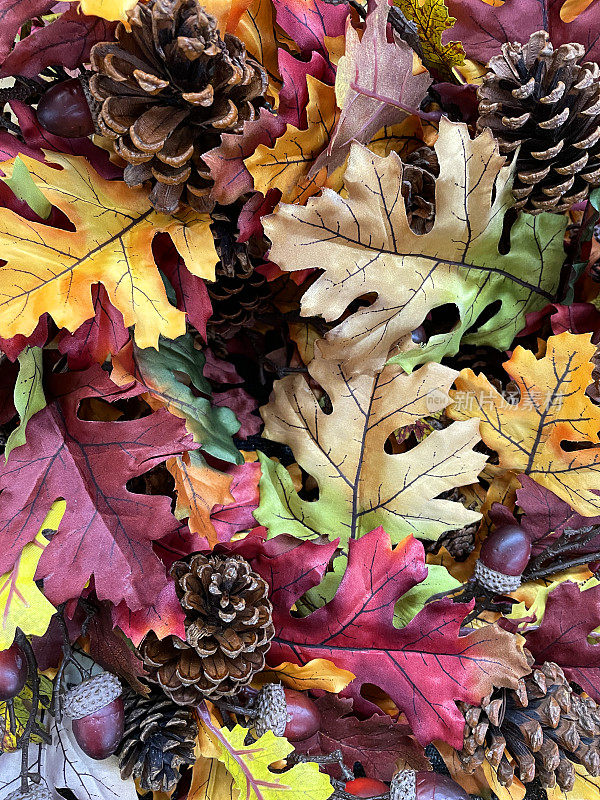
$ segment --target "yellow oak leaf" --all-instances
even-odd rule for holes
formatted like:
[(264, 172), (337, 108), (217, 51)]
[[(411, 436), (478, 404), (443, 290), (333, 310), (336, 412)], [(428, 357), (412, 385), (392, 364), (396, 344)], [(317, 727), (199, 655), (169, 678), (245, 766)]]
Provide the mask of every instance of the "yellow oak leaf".
[(600, 800), (600, 777), (594, 777), (590, 775), (582, 764), (573, 763), (575, 774), (575, 783), (572, 791), (566, 792), (557, 785), (546, 790), (547, 794), (548, 800)]
[(416, 422), (449, 404), (448, 390), (457, 373), (433, 362), (408, 375), (396, 364), (383, 365), (381, 352), (361, 361), (360, 375), (346, 373), (341, 362), (347, 348), (321, 340), (315, 344), (315, 357), (307, 367), (312, 379), (326, 391), (332, 407), (330, 414), (323, 410), (304, 375), (290, 375), (276, 382), (270, 403), (261, 410), (265, 423), (264, 437), (289, 445), (302, 469), (316, 480), (320, 492), (317, 501), (301, 499), (284, 467), (259, 454), (263, 470), (260, 485), (260, 504), (254, 517), (269, 529), (270, 536), (285, 533), (306, 539), (323, 535), (340, 540), (340, 547), (382, 525), (395, 544), (410, 533), (425, 539), (435, 539), (442, 533), (478, 521), (480, 514), (466, 509), (461, 503), (439, 498), (443, 492), (475, 482), (487, 456), (472, 450), (478, 440), (477, 421), (433, 432), (408, 452), (390, 454), (385, 451), (385, 442), (394, 430)]
[(270, 92), (276, 96), (281, 83), (278, 62), (278, 43), (276, 38), (275, 21), (275, 15), (272, 0), (253, 0), (242, 15), (234, 32), (236, 36), (242, 40), (250, 54), (264, 67), (269, 77)]
[(215, 505), (232, 503), (234, 499), (229, 490), (233, 478), (210, 467), (204, 462), (191, 464), (188, 452), (183, 455), (169, 459), (166, 463), (167, 468), (175, 480), (175, 488), (177, 495), (175, 515), (179, 520), (187, 518), (190, 531), (206, 538), (211, 549), (218, 543), (217, 534), (210, 518), (210, 513)]
[(446, 44), (442, 44), (442, 35), (445, 31), (453, 26), (456, 20), (450, 16), (444, 0), (394, 0), (394, 4), (399, 7), (407, 18), (416, 24), (423, 53), (422, 59), (425, 66), (446, 79), (452, 79), (452, 68), (463, 64), (465, 59), (465, 50), (460, 42), (452, 41)]
[(481, 436), (487, 446), (497, 451), (501, 468), (516, 474), (526, 474), (568, 503), (583, 516), (594, 516), (600, 514), (600, 498), (596, 492), (600, 473), (600, 446), (597, 441), (600, 428), (600, 410), (584, 393), (592, 381), (593, 364), (589, 362), (596, 352), (588, 334), (577, 335), (566, 332), (548, 339), (545, 356), (539, 357), (522, 347), (517, 347), (503, 367), (517, 386), (520, 396), (517, 404), (512, 404), (495, 389), (483, 375), (476, 376), (471, 369), (462, 370), (456, 382), (456, 391), (451, 393), (454, 403), (448, 410), (449, 417), (458, 420), (479, 419)]
[(301, 666), (290, 662), (284, 662), (277, 666), (267, 668), (255, 676), (252, 685), (256, 688), (260, 688), (267, 683), (280, 682), (290, 688), (302, 691), (310, 689), (317, 689), (333, 693), (341, 692), (356, 677), (352, 672), (339, 668), (332, 662), (326, 659), (314, 659)]
[[(521, 215), (511, 228), (510, 247), (499, 252), (506, 212), (513, 204), (510, 175), (489, 130), (471, 140), (466, 125), (442, 118), (435, 148), (441, 170), (436, 182), (436, 214), (433, 228), (424, 235), (416, 235), (409, 226), (404, 203), (399, 193), (403, 172), (402, 162), (395, 152), (382, 159), (363, 146), (353, 142), (344, 175), (344, 192), (339, 194), (325, 187), (320, 196), (310, 198), (305, 206), (281, 203), (275, 212), (262, 220), (271, 243), (270, 259), (288, 273), (318, 266), (322, 272), (304, 293), (301, 303), (302, 316), (322, 316), (328, 321), (344, 319), (327, 334), (329, 340), (344, 342), (348, 359), (353, 358), (360, 372), (361, 359), (383, 343), (405, 369), (455, 353), (463, 342), (505, 349), (524, 325), (526, 312), (545, 307), (557, 288), (564, 257), (563, 238), (566, 221), (553, 214)], [(424, 345), (413, 342), (412, 333), (433, 309), (448, 304), (455, 305), (458, 319), (447, 332), (435, 333)], [(485, 314), (487, 322), (474, 325)]]
[(54, 502), (34, 540), (25, 546), (12, 569), (0, 577), (0, 651), (9, 648), (13, 643), (17, 627), (28, 635), (42, 636), (46, 631), (56, 610), (40, 590), (34, 580), (39, 561), (49, 540), (44, 534), (47, 531), (55, 533), (67, 507), (64, 499)]
[(110, 21), (127, 20), (127, 12), (134, 8), (138, 0), (80, 0), (80, 7), (83, 14), (92, 16), (96, 16)]
[[(140, 347), (157, 347), (160, 334), (172, 339), (185, 333), (185, 314), (169, 304), (163, 282), (152, 255), (152, 240), (159, 231), (168, 233), (191, 273), (207, 279), (214, 279), (214, 267), (218, 260), (208, 218), (190, 210), (169, 217), (156, 212), (150, 207), (145, 189), (128, 187), (123, 181), (108, 181), (97, 174), (85, 158), (51, 153), (51, 165), (20, 155), (37, 186), (49, 202), (63, 211), (76, 230), (68, 231), (26, 220), (7, 208), (0, 209), (0, 247), (5, 264), (0, 267), (0, 337), (9, 338), (17, 334), (30, 335), (43, 312), (48, 312), (58, 326), (73, 332), (95, 313), (90, 288), (98, 282), (103, 284), (114, 306), (122, 313), (127, 326), (134, 325), (136, 341)], [(15, 158), (1, 164), (2, 169), (10, 178)]]
[(308, 125), (306, 129), (299, 129), (289, 123), (283, 135), (279, 137), (272, 148), (260, 144), (244, 162), (254, 181), (254, 189), (265, 194), (270, 189), (280, 189), (283, 202), (294, 203), (297, 199), (300, 186), (304, 187), (309, 172), (316, 158), (328, 146), (338, 115), (334, 88), (318, 80), (313, 75), (306, 75), (309, 98), (307, 109)]
[(201, 756), (196, 761), (193, 768), (191, 783), (187, 796), (187, 800), (237, 800), (240, 794), (225, 766), (215, 758), (206, 758)]
[(561, 7), (559, 14), (562, 21), (566, 23), (572, 22), (575, 19), (589, 7), (594, 0), (566, 0)]

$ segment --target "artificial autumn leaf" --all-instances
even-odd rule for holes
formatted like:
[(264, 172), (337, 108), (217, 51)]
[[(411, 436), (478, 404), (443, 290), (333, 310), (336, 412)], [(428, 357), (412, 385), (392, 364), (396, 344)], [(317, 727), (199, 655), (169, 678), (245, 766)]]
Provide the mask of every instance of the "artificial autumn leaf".
[[(77, 230), (67, 231), (28, 221), (7, 209), (0, 209), (0, 242), (5, 263), (0, 269), (3, 297), (0, 307), (0, 334), (6, 338), (19, 334), (30, 335), (44, 310), (50, 314), (58, 326), (73, 332), (83, 323), (95, 315), (90, 287), (99, 282), (104, 286), (113, 305), (122, 313), (126, 326), (134, 325), (139, 347), (157, 347), (160, 333), (175, 338), (185, 332), (185, 315), (170, 305), (152, 254), (152, 239), (159, 231), (168, 232), (192, 273), (211, 279), (217, 258), (208, 220), (191, 210), (173, 217), (158, 214), (148, 204), (147, 194), (143, 188), (133, 189), (121, 181), (107, 181), (96, 173), (84, 158), (49, 153), (49, 158), (63, 169), (22, 156), (36, 184), (50, 202), (64, 212)], [(1, 164), (4, 173), (11, 174), (14, 160)], [(29, 272), (21, 270), (24, 260), (33, 266)]]
[(345, 763), (351, 765), (358, 761), (362, 764), (367, 776), (388, 782), (399, 768), (409, 768), (417, 770), (427, 770), (430, 766), (423, 750), (412, 738), (409, 726), (392, 720), (388, 715), (376, 714), (367, 719), (360, 719), (352, 715), (353, 702), (349, 699), (326, 694), (315, 701), (321, 715), (321, 722), (318, 732), (312, 737), (296, 744), (296, 749), (300, 752), (312, 755), (326, 755), (340, 749), (343, 755)]
[(413, 75), (413, 49), (400, 38), (391, 43), (387, 41), (388, 0), (377, 0), (368, 15), (362, 40), (349, 19), (346, 28), (346, 50), (338, 65), (335, 83), (337, 102), (341, 110), (340, 116), (327, 150), (327, 166), (330, 171), (344, 163), (353, 140), (366, 144), (383, 128), (400, 122), (419, 106), (426, 94), (431, 81), (429, 74), (424, 70), (419, 74)]
[(54, 0), (17, 0), (17, 2), (3, 2), (0, 6), (0, 60), (4, 60), (12, 48), (20, 28), (32, 18), (43, 15), (49, 11), (54, 4)]
[(150, 692), (147, 686), (138, 679), (146, 674), (143, 663), (130, 642), (119, 628), (114, 627), (113, 618), (114, 610), (109, 603), (104, 602), (95, 608), (87, 629), (87, 635), (89, 642), (89, 656), (96, 664), (119, 677), (141, 695), (146, 695)]
[(416, 24), (423, 53), (423, 62), (427, 68), (431, 70), (445, 80), (452, 80), (452, 68), (464, 64), (465, 52), (461, 42), (453, 41), (443, 44), (442, 37), (445, 31), (453, 27), (455, 19), (449, 15), (447, 6), (443, 0), (394, 0), (394, 4), (400, 7), (406, 18)]
[(349, 671), (340, 669), (332, 662), (325, 659), (315, 659), (302, 666), (289, 662), (267, 668), (257, 675), (253, 681), (253, 686), (262, 686), (267, 683), (280, 682), (290, 688), (300, 691), (316, 689), (328, 692), (341, 692), (354, 679), (355, 675)]
[(281, 81), (278, 71), (278, 39), (276, 33), (274, 19), (274, 8), (271, 0), (254, 0), (248, 6), (239, 21), (234, 32), (245, 45), (247, 50), (263, 67), (267, 71), (271, 93), (275, 94)]
[[(377, 294), (376, 300), (352, 313), (327, 336), (345, 343), (348, 354), (359, 360), (382, 342), (388, 350), (397, 345), (405, 368), (457, 352), (461, 341), (505, 349), (523, 325), (526, 312), (543, 307), (556, 289), (564, 257), (562, 241), (566, 220), (552, 214), (521, 215), (512, 226), (509, 251), (499, 253), (504, 214), (512, 205), (509, 172), (501, 169), (503, 162), (489, 129), (471, 141), (466, 125), (441, 119), (436, 149), (441, 171), (436, 183), (436, 219), (430, 232), (420, 236), (410, 230), (399, 189), (403, 167), (397, 154), (381, 159), (359, 144), (353, 144), (344, 177), (345, 197), (327, 189), (304, 207), (283, 204), (264, 221), (265, 232), (273, 243), (269, 258), (289, 272), (319, 265), (323, 272), (302, 297), (302, 315), (320, 315), (330, 321), (340, 318), (352, 302), (369, 294)], [(448, 303), (456, 305), (460, 318), (448, 333), (434, 334), (426, 344), (414, 344), (411, 334), (433, 309)], [(467, 332), (483, 312), (492, 316), (473, 333)], [(528, 263), (526, 278), (523, 273), (523, 263)]]
[(232, 777), (223, 764), (215, 758), (207, 758), (199, 756), (194, 764), (190, 788), (187, 795), (187, 800), (238, 800), (240, 792), (235, 786)]
[[(291, 609), (305, 591), (314, 586), (316, 566), (307, 570), (314, 557), (308, 548), (320, 547), (308, 542), (266, 561), (253, 561), (253, 567), (265, 577), (279, 573), (283, 580), (270, 583), (276, 632), (268, 656), (270, 664), (288, 660), (302, 664), (314, 658), (326, 658), (357, 676), (345, 691), (360, 711), (377, 712), (377, 707), (362, 697), (361, 688), (365, 684), (373, 684), (386, 692), (406, 717), (418, 741), (423, 745), (440, 738), (460, 748), (463, 740), (464, 720), (455, 703), (459, 699), (476, 705), (494, 686), (509, 686), (528, 671), (525, 658), (517, 648), (515, 636), (494, 626), (484, 626), (464, 636), (460, 635), (461, 624), (472, 605), (443, 600), (429, 604), (403, 629), (393, 627), (394, 606), (404, 593), (426, 577), (427, 572), (422, 545), (410, 536), (392, 550), (388, 536), (380, 527), (358, 540), (350, 540), (348, 566), (338, 591), (331, 602), (304, 618), (292, 616)], [(276, 562), (285, 560), (285, 571)], [(329, 562), (323, 561), (322, 575)]]
[(554, 493), (582, 515), (591, 516), (600, 514), (600, 498), (597, 493), (597, 476), (600, 472), (600, 446), (597, 439), (600, 426), (600, 409), (586, 396), (585, 391), (590, 382), (593, 366), (590, 361), (596, 350), (588, 334), (577, 335), (566, 332), (548, 338), (545, 355), (539, 359), (530, 351), (518, 346), (503, 367), (517, 386), (520, 394), (519, 402), (514, 405), (507, 402), (483, 375), (476, 376), (471, 370), (463, 370), (456, 381), (456, 391), (452, 392), (454, 403), (446, 412), (455, 420), (479, 419), (481, 436), (484, 442), (498, 453), (500, 467), (516, 474), (523, 473)]
[(276, 21), (289, 36), (300, 50), (302, 54), (307, 56), (314, 52), (319, 52), (328, 62), (330, 59), (326, 39), (340, 36), (344, 34), (346, 20), (348, 13), (348, 6), (331, 4), (320, 0), (273, 0), (273, 4), (276, 10)]
[[(96, 16), (111, 21), (125, 20), (127, 17), (127, 12), (135, 7), (137, 0), (80, 0), (79, 4), (83, 14)], [(74, 3), (78, 0), (72, 0)]]
[[(122, 386), (136, 380), (148, 393), (147, 401), (154, 408), (165, 407), (172, 415), (185, 421), (187, 429), (204, 451), (221, 460), (234, 463), (241, 463), (243, 458), (233, 443), (232, 435), (238, 432), (240, 425), (231, 409), (212, 406), (209, 398), (195, 395), (192, 387), (198, 392), (211, 396), (211, 385), (203, 375), (205, 358), (201, 351), (195, 348), (193, 336), (188, 334), (176, 339), (161, 339), (157, 350), (150, 348), (141, 348), (135, 345), (122, 351), (113, 360), (114, 368), (112, 374), (113, 380)], [(188, 377), (189, 385), (179, 378), (180, 374)], [(195, 455), (191, 454), (191, 462), (195, 461)]]
[(119, 605), (112, 608), (112, 621), (131, 641), (137, 647), (149, 631), (153, 631), (159, 640), (171, 635), (185, 640), (185, 615), (176, 594), (174, 581), (170, 580), (151, 604), (137, 611), (131, 611), (123, 600)]
[[(70, 7), (56, 18), (50, 17), (43, 27), (33, 26), (32, 31), (17, 42), (9, 55), (4, 59), (0, 73), (0, 78), (15, 75), (33, 78), (47, 67), (59, 64), (68, 69), (75, 69), (82, 63), (89, 60), (89, 54), (93, 44), (112, 39), (115, 24), (95, 16), (86, 16), (75, 7)], [(55, 4), (50, 4), (51, 9)]]
[(237, 724), (231, 731), (213, 724), (207, 712), (200, 717), (202, 726), (213, 743), (217, 752), (217, 757), (224, 765), (233, 778), (235, 785), (246, 800), (319, 800), (326, 800), (334, 792), (328, 777), (319, 771), (318, 765), (313, 763), (298, 764), (282, 773), (271, 772), (269, 766), (280, 761), (295, 749), (284, 737), (276, 737), (271, 730), (251, 744), (244, 744), (249, 730)]
[(303, 129), (307, 127), (307, 107), (310, 101), (309, 88), (307, 80), (308, 74), (325, 84), (333, 84), (335, 80), (335, 73), (331, 69), (331, 65), (317, 52), (313, 52), (310, 61), (300, 60), (282, 48), (278, 52), (279, 70), (284, 84), (279, 92), (278, 117), (286, 123)]
[(452, 34), (463, 43), (468, 58), (485, 63), (499, 52), (503, 43), (515, 41), (526, 42), (531, 34), (539, 30), (547, 30), (555, 49), (564, 43), (579, 42), (585, 47), (584, 61), (598, 61), (600, 57), (600, 4), (593, 2), (584, 9), (570, 22), (563, 21), (561, 0), (506, 0), (492, 3), (485, 0), (447, 0), (450, 13), (457, 18)]
[(410, 532), (425, 539), (436, 539), (442, 532), (462, 527), (479, 519), (479, 514), (467, 510), (462, 504), (438, 498), (443, 492), (475, 481), (487, 457), (472, 450), (478, 439), (476, 422), (435, 432), (408, 452), (391, 454), (383, 450), (388, 436), (394, 431), (449, 404), (448, 390), (457, 373), (433, 362), (407, 376), (398, 365), (382, 365), (377, 353), (361, 362), (361, 374), (348, 377), (340, 360), (346, 356), (346, 348), (320, 341), (315, 345), (315, 357), (308, 367), (311, 377), (327, 392), (333, 408), (329, 415), (323, 411), (305, 378), (297, 373), (276, 382), (270, 403), (261, 410), (265, 423), (264, 436), (290, 446), (299, 465), (317, 481), (319, 498), (312, 502), (299, 497), (285, 468), (259, 453), (263, 474), (260, 484), (261, 501), (254, 517), (273, 534), (288, 533), (300, 538), (339, 537), (344, 551), (350, 542), (382, 524), (395, 544)]
[(0, 611), (1, 615), (0, 634), (0, 651), (7, 649), (13, 644), (17, 628), (21, 629), (26, 635), (41, 636), (45, 633), (56, 610), (36, 584), (35, 577), (39, 562), (50, 538), (56, 534), (66, 506), (64, 500), (54, 502), (45, 518), (35, 539), (24, 546), (11, 570), (0, 576)]
[(18, 426), (12, 431), (7, 440), (4, 451), (5, 460), (8, 460), (10, 454), (15, 447), (22, 446), (26, 440), (26, 426), (33, 415), (44, 408), (46, 403), (43, 387), (43, 376), (42, 349), (38, 347), (27, 347), (18, 355), (19, 369), (14, 391), (14, 404), (20, 419)]
[(251, 155), (243, 161), (253, 179), (254, 189), (265, 194), (271, 189), (277, 189), (281, 192), (283, 202), (295, 202), (298, 197), (298, 187), (307, 178), (313, 164), (319, 155), (329, 144), (337, 117), (337, 110), (334, 88), (320, 81), (308, 74), (306, 78), (308, 89), (309, 102), (306, 110), (307, 120), (307, 128), (303, 131), (289, 123), (285, 132), (278, 138), (272, 148), (260, 143)]
[(78, 417), (79, 406), (83, 399), (101, 397), (106, 403), (140, 394), (141, 386), (125, 391), (118, 389), (98, 365), (85, 372), (54, 376), (61, 397), (33, 417), (29, 424), (26, 444), (14, 451), (6, 465), (0, 465), (0, 483), (3, 501), (0, 517), (0, 569), (5, 571), (14, 565), (24, 545), (31, 541), (54, 501), (66, 495), (67, 507), (61, 528), (43, 552), (37, 576), (45, 579), (44, 592), (54, 604), (79, 596), (92, 575), (98, 597), (117, 604), (124, 600), (134, 610), (150, 605), (166, 584), (165, 570), (152, 549), (152, 541), (167, 535), (178, 526), (170, 510), (170, 498), (135, 494), (125, 489), (126, 482), (176, 454), (189, 449), (193, 444), (181, 421), (163, 409), (141, 419), (126, 421), (86, 421)]
[[(31, 711), (33, 694), (30, 685), (26, 684), (23, 690), (13, 700), (15, 723), (15, 731), (11, 731), (8, 703), (4, 701), (0, 702), (0, 753), (14, 752), (17, 748), (18, 741), (24, 732)], [(51, 701), (53, 690), (53, 684), (48, 678), (40, 674), (39, 700), (42, 707), (47, 708)], [(31, 740), (37, 744), (41, 741), (38, 735), (34, 733)]]
[(229, 490), (232, 480), (231, 476), (222, 473), (208, 466), (204, 460), (191, 463), (189, 453), (167, 460), (167, 468), (174, 478), (177, 497), (175, 516), (179, 519), (187, 519), (190, 531), (206, 538), (208, 547), (212, 549), (219, 539), (211, 520), (211, 512), (216, 505), (226, 505), (235, 501)]
[(594, 777), (588, 773), (583, 765), (574, 763), (575, 777), (575, 783), (573, 789), (568, 792), (564, 791), (557, 785), (546, 790), (547, 794), (548, 800), (600, 800), (600, 777)]
[(597, 701), (600, 701), (600, 663), (598, 659), (598, 645), (590, 643), (589, 636), (600, 624), (600, 584), (584, 591), (575, 583), (568, 581), (560, 584), (548, 596), (544, 615), (540, 627), (526, 633), (527, 648), (533, 653), (539, 665), (545, 661), (553, 661), (563, 668), (569, 680), (576, 682), (583, 690)]
[(211, 511), (211, 522), (217, 534), (219, 541), (224, 542), (230, 541), (237, 534), (255, 527), (256, 523), (253, 515), (259, 503), (259, 483), (261, 475), (260, 464), (249, 462), (244, 464), (227, 468), (227, 473), (232, 479), (229, 488), (234, 501), (225, 505), (217, 504)]

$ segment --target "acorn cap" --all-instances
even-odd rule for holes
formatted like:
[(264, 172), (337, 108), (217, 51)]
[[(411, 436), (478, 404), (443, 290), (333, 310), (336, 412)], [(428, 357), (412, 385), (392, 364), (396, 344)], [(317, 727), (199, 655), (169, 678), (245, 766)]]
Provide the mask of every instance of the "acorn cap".
[(118, 678), (113, 674), (106, 672), (102, 673), (84, 681), (66, 693), (63, 703), (63, 712), (73, 720), (80, 719), (94, 713), (108, 705), (122, 694), (122, 687)]
[(389, 794), (390, 800), (416, 800), (416, 771), (411, 769), (404, 769), (394, 775), (391, 780)]
[(27, 790), (18, 789), (14, 791), (5, 798), (5, 800), (53, 800), (54, 795), (47, 787), (46, 785), (40, 784), (30, 784)]
[(270, 730), (277, 736), (283, 736), (288, 722), (287, 713), (287, 705), (284, 688), (279, 684), (266, 684), (259, 692), (255, 701), (254, 708), (257, 712), (257, 716), (254, 722), (254, 729), (257, 736), (259, 738)]
[(484, 587), (496, 593), (502, 593), (514, 591), (521, 585), (521, 575), (508, 575), (494, 570), (488, 567), (478, 559), (475, 565), (474, 575), (478, 582)]

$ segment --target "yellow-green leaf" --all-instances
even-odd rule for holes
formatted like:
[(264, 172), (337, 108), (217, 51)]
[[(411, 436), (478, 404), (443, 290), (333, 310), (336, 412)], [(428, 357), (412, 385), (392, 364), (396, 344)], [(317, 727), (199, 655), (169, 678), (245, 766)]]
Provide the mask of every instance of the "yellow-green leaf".
[(452, 68), (463, 64), (465, 59), (465, 50), (460, 42), (452, 41), (446, 44), (442, 44), (442, 34), (454, 25), (456, 19), (450, 16), (443, 0), (394, 0), (394, 4), (398, 6), (409, 20), (416, 24), (423, 52), (423, 63), (442, 77), (450, 78), (452, 74)]
[(39, 561), (48, 542), (44, 534), (45, 530), (55, 533), (67, 507), (64, 500), (54, 501), (35, 539), (24, 547), (12, 570), (0, 576), (0, 611), (1, 615), (0, 636), (0, 650), (5, 650), (13, 644), (17, 626), (27, 635), (42, 636), (46, 631), (56, 610), (36, 585), (34, 578)]
[(14, 390), (14, 403), (20, 419), (18, 426), (12, 431), (7, 440), (4, 453), (6, 461), (13, 449), (26, 443), (26, 428), (27, 424), (34, 414), (43, 409), (46, 405), (42, 379), (42, 349), (38, 347), (26, 347), (18, 357), (19, 365), (19, 371)]

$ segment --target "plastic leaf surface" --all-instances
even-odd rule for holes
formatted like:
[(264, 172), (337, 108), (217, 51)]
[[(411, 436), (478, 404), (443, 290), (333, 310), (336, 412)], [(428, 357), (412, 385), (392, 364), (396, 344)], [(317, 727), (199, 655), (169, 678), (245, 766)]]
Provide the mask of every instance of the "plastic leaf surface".
[(444, 0), (425, 0), (421, 2), (417, 0), (395, 0), (395, 5), (399, 6), (407, 18), (416, 24), (423, 52), (423, 61), (426, 67), (431, 69), (444, 79), (452, 81), (452, 68), (464, 64), (465, 52), (461, 42), (453, 41), (443, 44), (442, 36), (447, 29), (452, 28), (456, 20), (450, 16)]
[(38, 347), (26, 347), (18, 357), (19, 365), (19, 371), (15, 385), (14, 396), (15, 407), (20, 419), (19, 425), (11, 433), (6, 442), (4, 456), (7, 461), (13, 449), (24, 444), (26, 440), (26, 428), (27, 424), (34, 414), (43, 409), (46, 404), (42, 380), (43, 376), (42, 349)]

